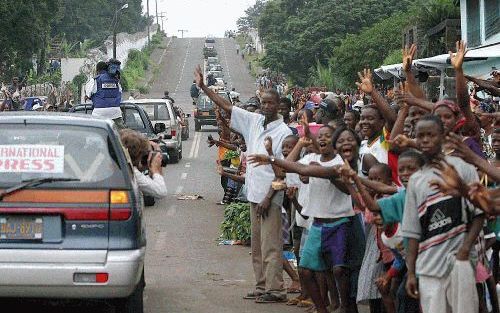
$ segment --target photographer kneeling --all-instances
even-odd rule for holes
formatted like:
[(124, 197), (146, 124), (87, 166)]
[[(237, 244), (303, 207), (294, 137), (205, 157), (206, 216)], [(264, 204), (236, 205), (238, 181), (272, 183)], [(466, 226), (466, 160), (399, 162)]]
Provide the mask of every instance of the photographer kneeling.
[[(160, 199), (167, 196), (167, 188), (163, 177), (162, 166), (162, 157), (161, 152), (153, 151), (153, 146), (147, 139), (137, 132), (129, 129), (120, 131), (120, 135), (123, 145), (127, 148), (131, 158), (133, 166), (134, 175), (140, 189), (144, 196), (151, 196), (156, 199)], [(145, 170), (149, 172), (148, 175), (144, 174)]]

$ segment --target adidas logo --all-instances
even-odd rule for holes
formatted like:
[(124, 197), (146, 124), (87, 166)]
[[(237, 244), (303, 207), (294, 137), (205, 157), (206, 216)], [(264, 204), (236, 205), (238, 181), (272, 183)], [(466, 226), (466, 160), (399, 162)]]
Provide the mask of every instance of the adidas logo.
[(452, 223), (452, 218), (450, 217), (446, 217), (446, 215), (439, 209), (437, 209), (433, 214), (430, 221), (431, 223), (428, 228), (429, 232), (445, 226)]

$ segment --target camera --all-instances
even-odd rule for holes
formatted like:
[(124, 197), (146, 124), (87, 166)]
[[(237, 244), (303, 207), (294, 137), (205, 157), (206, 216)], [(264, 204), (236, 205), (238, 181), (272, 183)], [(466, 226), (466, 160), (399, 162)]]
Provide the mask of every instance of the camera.
[(157, 154), (161, 154), (162, 159), (161, 163), (161, 167), (166, 167), (168, 163), (169, 159), (167, 155), (163, 154), (159, 151), (150, 151), (149, 153), (143, 156), (142, 160), (142, 164), (147, 164), (149, 168), (150, 163), (148, 161), (150, 154), (151, 156), (151, 161)]

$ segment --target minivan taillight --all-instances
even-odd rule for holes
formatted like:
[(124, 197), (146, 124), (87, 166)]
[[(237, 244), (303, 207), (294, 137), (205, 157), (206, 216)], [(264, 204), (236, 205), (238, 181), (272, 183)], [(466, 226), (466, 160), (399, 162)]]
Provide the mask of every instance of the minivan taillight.
[(129, 194), (127, 191), (119, 190), (114, 190), (110, 192), (110, 220), (115, 221), (124, 221), (129, 219), (132, 215), (132, 211)]
[(196, 109), (194, 109), (193, 114), (194, 117), (197, 117), (198, 113), (198, 110)]
[(172, 137), (176, 137), (176, 130), (171, 129), (173, 130), (171, 130), (171, 135)]

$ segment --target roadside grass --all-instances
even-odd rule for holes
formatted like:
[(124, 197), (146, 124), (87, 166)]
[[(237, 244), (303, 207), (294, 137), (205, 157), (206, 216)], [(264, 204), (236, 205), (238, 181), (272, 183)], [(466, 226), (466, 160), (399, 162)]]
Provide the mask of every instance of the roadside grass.
[[(151, 54), (155, 49), (164, 47), (163, 42), (164, 37), (162, 34), (158, 33), (152, 36), (150, 44), (141, 50), (132, 49), (129, 53), (127, 62), (121, 74), (121, 83), (124, 91), (138, 91), (142, 94), (147, 94), (151, 84), (157, 76), (159, 72), (159, 66), (153, 63), (151, 59)], [(153, 67), (153, 75), (150, 81), (146, 81), (147, 72)]]

